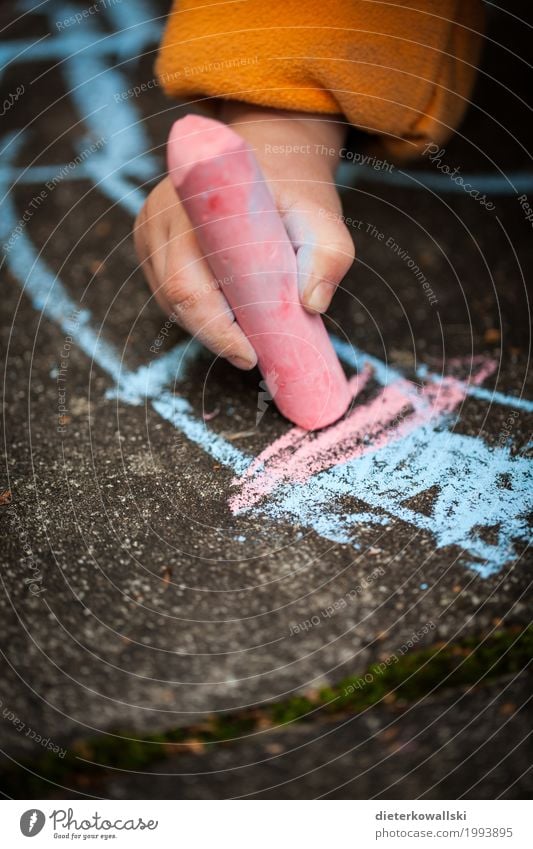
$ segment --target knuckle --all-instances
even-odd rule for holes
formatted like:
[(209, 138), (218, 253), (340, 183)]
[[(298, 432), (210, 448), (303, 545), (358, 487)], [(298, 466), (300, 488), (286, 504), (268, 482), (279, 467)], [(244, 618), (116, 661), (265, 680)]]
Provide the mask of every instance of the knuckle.
[(351, 264), (355, 256), (355, 246), (351, 235), (348, 229), (343, 223), (338, 229), (337, 233), (335, 235), (329, 242), (328, 246), (332, 254), (335, 256), (343, 259)]
[(217, 337), (220, 348), (231, 352), (238, 348), (241, 341), (240, 335), (238, 331), (238, 326), (234, 323), (230, 323), (229, 326), (223, 326), (218, 328)]
[(190, 281), (180, 272), (173, 272), (165, 278), (164, 289), (166, 297), (175, 308), (182, 310), (191, 305), (195, 298), (195, 291), (191, 286)]
[(232, 356), (239, 353), (242, 346), (242, 332), (233, 318), (224, 316), (223, 318), (219, 318), (203, 329), (202, 334), (209, 338), (210, 347), (219, 354), (225, 357)]
[(324, 247), (325, 258), (331, 272), (334, 277), (343, 277), (347, 272), (351, 266), (355, 258), (355, 247), (354, 242), (347, 228), (343, 224), (335, 235), (329, 240), (328, 245)]

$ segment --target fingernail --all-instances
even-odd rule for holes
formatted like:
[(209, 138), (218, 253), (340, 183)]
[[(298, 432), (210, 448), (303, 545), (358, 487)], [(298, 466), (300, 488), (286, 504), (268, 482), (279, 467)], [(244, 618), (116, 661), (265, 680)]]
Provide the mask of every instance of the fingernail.
[(331, 299), (333, 287), (329, 284), (324, 282), (319, 282), (304, 299), (305, 305), (310, 309), (316, 312), (322, 313), (326, 311), (329, 305)]
[(244, 357), (238, 356), (228, 357), (228, 362), (240, 369), (245, 370), (250, 370), (256, 366), (256, 360), (250, 359)]

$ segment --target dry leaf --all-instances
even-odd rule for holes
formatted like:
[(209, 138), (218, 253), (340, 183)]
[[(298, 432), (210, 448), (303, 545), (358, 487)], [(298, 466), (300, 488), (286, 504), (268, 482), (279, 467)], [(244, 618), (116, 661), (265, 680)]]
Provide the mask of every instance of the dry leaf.
[(206, 749), (205, 744), (201, 740), (192, 738), (191, 739), (181, 744), (180, 747), (182, 751), (189, 752), (196, 755), (200, 755), (204, 754)]
[(397, 727), (390, 727), (383, 730), (382, 732), (378, 733), (377, 737), (380, 742), (389, 742), (393, 740), (397, 737), (399, 732)]
[(93, 275), (97, 275), (101, 273), (105, 268), (105, 263), (102, 261), (94, 260), (89, 263), (89, 269)]
[(490, 328), (485, 331), (484, 335), (484, 339), (485, 343), (490, 344), (496, 344), (500, 342), (501, 338), (501, 333), (499, 329), (495, 328)]
[(280, 743), (270, 743), (265, 745), (265, 751), (271, 755), (275, 755), (280, 754), (286, 750)]
[(99, 236), (108, 236), (111, 232), (111, 223), (107, 221), (101, 221), (96, 224), (94, 230), (95, 234)]

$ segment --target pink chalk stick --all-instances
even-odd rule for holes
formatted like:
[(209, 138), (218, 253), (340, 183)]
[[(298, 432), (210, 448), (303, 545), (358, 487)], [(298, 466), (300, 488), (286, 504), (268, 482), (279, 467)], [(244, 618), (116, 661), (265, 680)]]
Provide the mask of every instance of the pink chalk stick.
[(299, 301), (295, 253), (253, 152), (248, 143), (227, 126), (211, 119), (190, 115), (176, 122), (170, 133), (167, 151), (170, 176), (193, 226), (200, 246), (239, 324), (257, 353), (259, 367), (271, 396), (281, 413), (294, 423), (307, 430), (315, 430), (333, 423), (345, 413), (350, 402), (350, 388), (320, 316), (307, 313)]

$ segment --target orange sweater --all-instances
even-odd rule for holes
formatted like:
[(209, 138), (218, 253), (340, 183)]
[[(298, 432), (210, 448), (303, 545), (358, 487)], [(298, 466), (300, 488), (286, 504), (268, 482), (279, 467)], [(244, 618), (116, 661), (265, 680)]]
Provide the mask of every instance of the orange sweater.
[(403, 155), (416, 152), (430, 141), (441, 143), (455, 130), (468, 104), (475, 77), (482, 38), (483, 19), (482, 0), (304, 0), (175, 0), (162, 43), (156, 67), (161, 84), (168, 94), (179, 98), (198, 96), (230, 98), (264, 106), (331, 114), (342, 113), (352, 125), (381, 136), (390, 154)]

